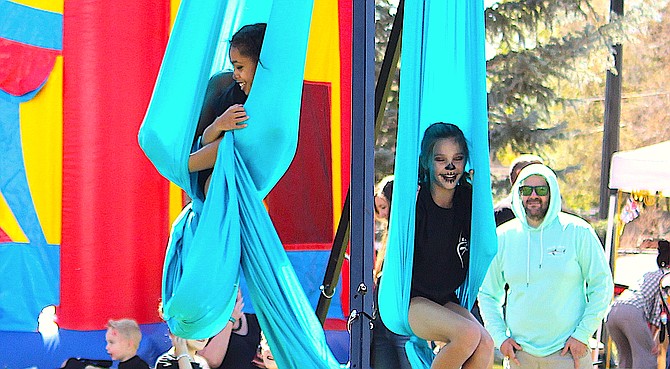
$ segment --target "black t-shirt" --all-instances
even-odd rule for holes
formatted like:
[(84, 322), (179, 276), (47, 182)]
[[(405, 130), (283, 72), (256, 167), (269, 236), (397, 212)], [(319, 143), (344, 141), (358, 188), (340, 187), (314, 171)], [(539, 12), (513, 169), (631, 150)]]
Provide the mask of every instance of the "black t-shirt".
[(464, 282), (469, 266), (469, 250), (472, 190), (470, 185), (460, 185), (456, 187), (452, 208), (447, 209), (439, 207), (433, 200), (428, 186), (421, 186), (417, 199), (414, 256), (413, 267), (411, 297), (424, 297), (441, 305), (445, 304), (450, 301), (458, 302), (454, 292)]
[(112, 360), (101, 360), (81, 358), (69, 358), (61, 369), (85, 369), (87, 365), (103, 368), (108, 368), (112, 366), (113, 362)]
[[(204, 131), (216, 118), (222, 114), (231, 106), (237, 104), (243, 104), (246, 102), (247, 96), (241, 89), (237, 83), (233, 83), (226, 88), (218, 93), (215, 93), (212, 99), (214, 106), (210, 113), (205, 114), (206, 109), (204, 107), (195, 134), (195, 141), (202, 135)], [(200, 191), (204, 194), (204, 189), (205, 183), (208, 177), (212, 175), (213, 169), (209, 168), (198, 172), (198, 186)]]
[(222, 364), (217, 368), (212, 369), (257, 369), (259, 368), (251, 363), (256, 354), (260, 341), (260, 337), (261, 330), (256, 314), (245, 314), (246, 316), (248, 331), (246, 335), (239, 335), (234, 332), (231, 335), (228, 348)]
[(149, 369), (149, 367), (147, 363), (138, 356), (137, 355), (127, 360), (119, 363), (118, 368), (119, 369)]
[(511, 208), (507, 207), (499, 207), (501, 208), (494, 209), (494, 215), (496, 227), (497, 226), (501, 225), (515, 218), (515, 216)]

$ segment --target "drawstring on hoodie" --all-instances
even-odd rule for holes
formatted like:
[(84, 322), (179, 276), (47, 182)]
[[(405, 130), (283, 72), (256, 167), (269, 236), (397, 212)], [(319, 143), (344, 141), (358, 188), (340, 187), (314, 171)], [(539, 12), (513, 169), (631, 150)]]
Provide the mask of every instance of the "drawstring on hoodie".
[[(531, 245), (530, 236), (530, 232), (527, 232), (527, 268), (526, 279), (527, 287), (529, 286), (530, 276), (530, 243)], [(540, 228), (540, 258), (539, 269), (541, 269), (543, 264), (544, 247), (543, 244), (543, 228)]]
[(527, 288), (529, 285), (530, 265), (530, 234), (531, 233), (527, 232), (527, 267), (526, 280)]
[(540, 260), (539, 269), (541, 269), (543, 264), (544, 247), (543, 244), (543, 228), (541, 228), (540, 231), (540, 241), (541, 249)]

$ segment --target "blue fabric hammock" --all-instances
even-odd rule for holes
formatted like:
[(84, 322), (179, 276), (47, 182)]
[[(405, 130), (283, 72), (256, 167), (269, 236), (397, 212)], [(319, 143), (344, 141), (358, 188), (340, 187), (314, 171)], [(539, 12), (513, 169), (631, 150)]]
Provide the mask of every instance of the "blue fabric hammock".
[[(338, 368), (339, 364), (327, 346), (324, 333), (290, 263), (262, 201), (290, 165), (297, 146), (299, 115), (307, 42), (313, 4), (311, 0), (244, 1), (182, 0), (148, 111), (139, 133), (140, 145), (159, 172), (185, 190), (193, 200), (182, 212), (173, 225), (163, 271), (163, 313), (171, 332), (185, 338), (206, 338), (217, 334), (227, 323), (235, 303), (241, 264), (259, 320), (279, 368)], [(193, 149), (192, 141), (210, 72), (219, 34), (227, 38), (241, 25), (264, 21), (268, 23), (262, 51), (252, 90), (244, 107), (250, 117), (248, 128), (226, 134), (220, 146), (206, 201), (196, 196), (196, 176), (188, 173), (188, 157)], [(280, 95), (282, 103), (268, 108), (268, 101), (276, 101)]]
[[(470, 168), (474, 169), (470, 267), (466, 280), (456, 293), (465, 308), (471, 309), (489, 265), (497, 250), (490, 179), (484, 48), (484, 9), (482, 0), (406, 0), (405, 5), (401, 60), (400, 104), (395, 170), (394, 199), (416, 199), (418, 160), (423, 133), (430, 124), (441, 121), (459, 125), (470, 145)], [(428, 368), (433, 361), (433, 353), (426, 342), (413, 335), (407, 320), (408, 316), (414, 247), (415, 201), (393, 201), (392, 206), (387, 251), (380, 288), (379, 304), (381, 317), (387, 326), (397, 334), (412, 336), (406, 347), (412, 368)]]

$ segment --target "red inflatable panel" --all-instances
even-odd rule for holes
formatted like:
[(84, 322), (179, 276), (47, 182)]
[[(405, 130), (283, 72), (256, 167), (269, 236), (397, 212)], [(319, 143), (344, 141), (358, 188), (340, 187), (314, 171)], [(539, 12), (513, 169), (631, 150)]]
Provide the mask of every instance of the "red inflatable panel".
[(341, 82), (340, 86), (341, 104), (341, 133), (342, 153), (341, 157), (342, 177), (342, 198), (344, 202), (349, 185), (350, 179), (351, 148), (350, 141), (351, 141), (352, 107), (351, 103), (352, 97), (352, 73), (351, 69), (352, 53), (352, 2), (348, 0), (339, 0), (340, 60), (340, 74)]
[(63, 206), (61, 258), (61, 305), (57, 308), (61, 328), (80, 330), (102, 329), (109, 318), (130, 317), (143, 324), (160, 321), (156, 311), (160, 295), (162, 266), (168, 228), (168, 183), (155, 170), (137, 145), (137, 133), (148, 105), (167, 41), (169, 26), (169, 3), (144, 0), (93, 1), (71, 0), (65, 2), (63, 46), (64, 71), (63, 114)]
[[(351, 118), (352, 82), (351, 62), (352, 58), (352, 29), (353, 19), (352, 2), (347, 0), (339, 0), (340, 53), (341, 92), (342, 160), (342, 171), (343, 193), (342, 198), (346, 199), (346, 194), (350, 180), (351, 146), (350, 147), (352, 116)], [(346, 257), (343, 263), (341, 275), (342, 277), (342, 294), (346, 294), (346, 298), (342, 298), (342, 306), (344, 314), (348, 314), (350, 310), (348, 292), (350, 287), (349, 272), (349, 262)]]
[(11, 238), (10, 238), (2, 228), (0, 228), (0, 243), (7, 242), (12, 242)]
[(13, 96), (22, 96), (37, 89), (45, 82), (54, 66), (55, 60), (60, 51), (42, 48), (20, 43), (6, 39), (0, 37), (0, 64), (2, 64), (2, 68), (0, 68), (0, 90), (4, 91)]
[(298, 145), (295, 157), (285, 174), (266, 198), (270, 214), (278, 234), (284, 245), (314, 243), (323, 245), (317, 249), (331, 250), (333, 236), (332, 203), (332, 165), (330, 131), (331, 127), (330, 92), (330, 83), (305, 82), (303, 88)]

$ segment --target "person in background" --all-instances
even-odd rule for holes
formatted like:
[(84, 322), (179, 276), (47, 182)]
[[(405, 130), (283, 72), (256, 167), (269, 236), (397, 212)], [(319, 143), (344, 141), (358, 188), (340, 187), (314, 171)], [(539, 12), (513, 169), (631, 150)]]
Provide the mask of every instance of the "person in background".
[(383, 260), (383, 255), (386, 239), (388, 232), (390, 207), (393, 187), (393, 175), (389, 175), (380, 180), (375, 187), (374, 200), (375, 239), (374, 241), (375, 253), (375, 260), (377, 260), (381, 251), (382, 255), (381, 259)]
[(257, 354), (254, 359), (253, 363), (255, 368), (268, 369), (278, 369), (278, 367), (270, 349), (269, 345), (265, 337), (261, 332), (261, 339), (257, 349)]
[[(509, 174), (510, 186), (514, 185), (521, 170), (531, 164), (543, 164), (543, 160), (539, 156), (531, 154), (521, 154), (511, 162)], [(510, 194), (495, 205), (494, 210), (494, 214), (496, 226), (498, 226), (516, 217), (515, 216), (512, 210), (512, 194)]]
[(393, 186), (394, 176), (390, 175), (383, 178), (375, 187), (375, 193), (374, 204), (375, 216), (381, 221), (388, 222), (390, 211), (391, 202), (393, 190)]
[(644, 274), (640, 288), (629, 294), (623, 294), (612, 304), (611, 309), (606, 319), (606, 326), (618, 350), (618, 368), (625, 369), (656, 369), (658, 364), (657, 356), (660, 351), (659, 332), (662, 308), (661, 301), (660, 280), (670, 269), (670, 244), (666, 239), (647, 241), (657, 243), (658, 256), (656, 260), (659, 269)]
[(241, 292), (238, 293), (236, 304), (232, 314), (232, 324), (227, 324), (223, 330), (209, 340), (204, 349), (198, 351), (198, 355), (202, 356), (207, 362), (211, 369), (256, 369), (252, 362), (254, 358), (261, 339), (260, 326), (257, 318), (255, 314), (247, 314), (242, 312), (244, 304)]
[[(169, 332), (169, 336), (173, 346), (166, 352), (159, 356), (155, 364), (155, 369), (210, 369), (210, 366), (206, 358), (198, 354), (198, 352), (204, 350), (206, 346), (210, 341), (210, 338), (198, 339), (186, 339)], [(237, 300), (231, 316), (222, 331), (228, 338), (234, 326), (237, 322), (237, 318), (241, 312), (243, 305), (241, 295), (238, 290)], [(162, 302), (159, 303), (158, 312), (160, 317), (164, 319)], [(220, 331), (219, 335), (223, 334)]]
[(375, 289), (375, 312), (373, 322), (371, 346), (371, 368), (376, 369), (411, 369), (404, 347), (409, 337), (398, 335), (390, 331), (383, 322), (379, 314), (377, 297), (378, 289), (383, 267), (383, 263), (386, 251), (386, 246), (390, 209), (392, 200), (394, 177), (388, 175), (377, 184), (375, 192), (375, 214), (382, 226), (382, 231), (379, 250), (377, 252), (373, 271), (374, 275)]
[(389, 218), (393, 192), (394, 177), (391, 175), (382, 179), (375, 188), (374, 208), (375, 212), (375, 221), (378, 226), (376, 238), (379, 242), (379, 245), (376, 249), (375, 266), (374, 264), (373, 275), (376, 284), (381, 275), (381, 270), (383, 263), (386, 250), (386, 239), (388, 235)]
[[(581, 218), (562, 212), (560, 191), (555, 172), (541, 164), (531, 164), (521, 171), (512, 189), (512, 208), (516, 217), (497, 228), (498, 252), (491, 264), (479, 294), (480, 310), (487, 329), (512, 369), (542, 368), (565, 369), (592, 369), (592, 362), (588, 341), (601, 323), (613, 294), (614, 285), (611, 272), (600, 241), (591, 226)], [(503, 305), (506, 300), (506, 310), (503, 316)]]
[(208, 339), (185, 339), (170, 333), (170, 338), (172, 342), (172, 347), (165, 353), (158, 358), (154, 369), (210, 369), (210, 368), (205, 359), (197, 354), (197, 351), (203, 349), (207, 343)]
[(105, 335), (106, 345), (105, 349), (112, 359), (108, 366), (101, 361), (82, 359), (68, 359), (63, 367), (69, 369), (78, 369), (82, 368), (93, 369), (114, 366), (120, 369), (149, 369), (149, 365), (136, 354), (139, 347), (142, 336), (139, 326), (135, 320), (129, 319), (122, 319), (118, 320), (109, 320), (107, 326), (107, 330)]

